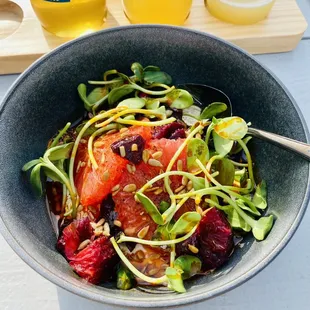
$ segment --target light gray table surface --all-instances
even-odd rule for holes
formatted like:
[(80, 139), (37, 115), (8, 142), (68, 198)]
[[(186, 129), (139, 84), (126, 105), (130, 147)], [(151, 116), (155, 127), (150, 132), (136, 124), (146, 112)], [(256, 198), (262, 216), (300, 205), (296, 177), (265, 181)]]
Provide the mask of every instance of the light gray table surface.
[[(234, 290), (215, 298), (198, 304), (178, 308), (178, 309), (217, 310), (243, 310), (247, 309), (254, 310), (282, 310), (286, 309), (293, 310), (310, 310), (310, 243), (308, 239), (310, 235), (310, 208), (306, 213), (298, 230), (288, 245), (276, 259), (266, 268), (252, 279)], [(0, 235), (0, 310), (31, 310), (35, 309), (46, 310), (84, 310), (115, 309), (115, 307), (95, 303), (74, 295), (56, 287), (33, 271), (15, 254)], [(276, 74), (281, 81), (285, 84), (297, 102), (310, 128), (310, 26), (296, 50), (288, 53), (264, 55), (255, 56), (258, 60)], [(17, 76), (18, 75), (0, 76), (0, 101)], [(310, 0), (300, 0), (298, 2), (310, 24)]]

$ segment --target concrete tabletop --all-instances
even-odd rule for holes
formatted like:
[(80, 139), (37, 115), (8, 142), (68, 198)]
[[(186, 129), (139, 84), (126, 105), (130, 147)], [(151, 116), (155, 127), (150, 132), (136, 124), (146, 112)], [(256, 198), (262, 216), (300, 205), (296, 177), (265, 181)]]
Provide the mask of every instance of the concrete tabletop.
[[(310, 310), (310, 243), (307, 238), (310, 234), (310, 209), (309, 209), (296, 233), (288, 245), (276, 259), (266, 268), (252, 279), (234, 290), (215, 298), (195, 305), (177, 308), (179, 309), (236, 310), (286, 310)], [(121, 309), (92, 302), (62, 290), (40, 276), (21, 260), (11, 249), (0, 234), (0, 310), (31, 310), (35, 309), (44, 310), (99, 310)], [(287, 87), (297, 102), (310, 128), (310, 26), (299, 45), (293, 52), (278, 54), (263, 55), (255, 56), (259, 61), (273, 71)], [(17, 75), (0, 76), (0, 101), (11, 84), (16, 79)], [(310, 25), (310, 4), (309, 0), (298, 0), (299, 4)]]

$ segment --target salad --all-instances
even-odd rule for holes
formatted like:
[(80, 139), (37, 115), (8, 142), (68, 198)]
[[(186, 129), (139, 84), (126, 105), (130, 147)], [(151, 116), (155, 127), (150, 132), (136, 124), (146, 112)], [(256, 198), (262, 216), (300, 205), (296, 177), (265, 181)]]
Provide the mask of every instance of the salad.
[(207, 275), (227, 262), (236, 248), (235, 239), (251, 232), (257, 240), (264, 240), (273, 226), (273, 215), (263, 216), (267, 207), (265, 182), (255, 183), (252, 160), (247, 144), (251, 137), (247, 136), (248, 124), (238, 116), (221, 118), (217, 116), (228, 108), (224, 103), (214, 102), (194, 115), (191, 110), (195, 100), (188, 91), (174, 87), (170, 76), (155, 66), (142, 67), (138, 62), (131, 65), (132, 77), (115, 70), (105, 71), (102, 81), (88, 81), (88, 86), (80, 83), (78, 93), (85, 107), (85, 115), (74, 124), (68, 123), (49, 141), (44, 155), (25, 164), (21, 170), (30, 172), (30, 181), (37, 195), (45, 194), (58, 237), (56, 248), (64, 256), (76, 274), (93, 284), (114, 281), (119, 289), (127, 290), (139, 285), (161, 285), (180, 293), (186, 292), (183, 281), (196, 275)]

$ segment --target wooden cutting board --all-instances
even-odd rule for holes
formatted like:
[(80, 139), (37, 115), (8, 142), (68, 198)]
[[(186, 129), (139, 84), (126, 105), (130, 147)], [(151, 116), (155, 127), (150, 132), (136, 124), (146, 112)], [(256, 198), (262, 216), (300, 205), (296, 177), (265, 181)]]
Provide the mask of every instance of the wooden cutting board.
[[(303, 34), (307, 27), (307, 23), (295, 0), (277, 0), (268, 19), (254, 25), (244, 26), (238, 26), (222, 22), (211, 16), (205, 6), (203, 0), (194, 0), (190, 16), (184, 26), (188, 28), (203, 31), (218, 36), (231, 42), (243, 48), (249, 52), (255, 54), (282, 52), (293, 50), (302, 38)], [(68, 39), (59, 38), (43, 30), (33, 11), (29, 0), (12, 0), (15, 2), (5, 2), (8, 0), (0, 0), (0, 74), (16, 73), (20, 73), (38, 58), (68, 40)], [(109, 13), (104, 28), (130, 24), (123, 12), (120, 0), (107, 0)]]

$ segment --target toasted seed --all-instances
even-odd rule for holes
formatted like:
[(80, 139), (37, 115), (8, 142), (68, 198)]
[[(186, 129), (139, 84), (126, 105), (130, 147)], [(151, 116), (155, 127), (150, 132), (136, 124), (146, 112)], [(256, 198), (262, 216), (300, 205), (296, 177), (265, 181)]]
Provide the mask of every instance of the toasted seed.
[(105, 161), (105, 155), (103, 152), (101, 158), (100, 162), (103, 164)]
[(163, 188), (159, 188), (153, 193), (156, 195), (158, 195), (162, 193), (163, 192)]
[(162, 167), (162, 166), (161, 162), (155, 159), (152, 158), (148, 160), (148, 164), (151, 166), (158, 167)]
[(155, 186), (157, 187), (150, 187), (145, 190), (145, 192), (152, 192), (157, 190), (161, 187)]
[(124, 133), (125, 132), (129, 130), (127, 129), (129, 128), (125, 127), (120, 129), (120, 133)]
[(140, 212), (140, 213), (141, 217), (144, 213), (144, 211)]
[(135, 171), (136, 173), (136, 167), (137, 166), (133, 165), (131, 166), (133, 174)]
[(91, 163), (90, 159), (88, 159), (87, 164), (88, 167), (91, 167)]
[(126, 155), (125, 147), (124, 146), (120, 146), (119, 148), (120, 154), (121, 157), (125, 157)]
[(88, 115), (89, 119), (93, 118), (95, 116), (93, 114), (89, 112)]
[(191, 180), (187, 183), (186, 187), (189, 192), (193, 187), (193, 184)]
[(77, 209), (77, 212), (79, 212), (83, 211), (83, 206), (81, 205), (79, 205)]
[(148, 234), (149, 226), (146, 226), (140, 230), (138, 234), (137, 233), (138, 238), (142, 239), (146, 236), (147, 232)]
[(186, 186), (188, 182), (188, 178), (185, 176), (183, 176), (182, 179), (182, 185)]
[(130, 236), (134, 234), (135, 232), (135, 228), (131, 227), (130, 228), (126, 228), (124, 231), (125, 234)]
[(113, 134), (119, 131), (115, 129), (111, 129), (113, 130), (109, 130), (106, 134), (108, 135)]
[(92, 212), (88, 212), (88, 216), (90, 219), (90, 220), (94, 221), (95, 219), (95, 218)]
[(150, 275), (148, 276), (152, 276), (158, 273), (159, 269), (158, 268), (154, 268), (150, 270), (149, 270), (148, 274)]
[(163, 152), (162, 151), (158, 151), (154, 153), (153, 152), (152, 156), (154, 159), (158, 159), (161, 158), (162, 154), (163, 156)]
[(140, 250), (135, 253), (135, 254), (139, 260), (143, 260), (145, 257), (145, 255), (143, 251), (141, 250)]
[(177, 163), (177, 170), (179, 171), (183, 171), (183, 161), (182, 160), (178, 160)]
[(176, 193), (177, 193), (183, 190), (185, 187), (186, 186), (182, 185), (176, 189), (175, 192)]
[(110, 171), (105, 171), (103, 174), (103, 180), (106, 181), (108, 180), (110, 175), (109, 172)]
[(99, 227), (103, 225), (105, 221), (105, 219), (103, 218), (99, 220), (96, 224), (97, 227)]
[(200, 133), (197, 133), (195, 136), (195, 138), (201, 139), (202, 138)]
[(200, 214), (201, 216), (203, 213), (203, 211), (201, 207), (199, 206), (196, 207), (196, 212)]
[(85, 162), (81, 162), (80, 168), (81, 167), (83, 167), (87, 164)]
[(112, 189), (112, 192), (116, 191), (120, 189), (120, 185), (119, 184), (115, 185)]
[(132, 192), (136, 190), (136, 185), (134, 184), (130, 184), (126, 185), (123, 189), (123, 191), (128, 192)]
[(188, 247), (191, 252), (195, 254), (197, 254), (199, 251), (200, 250), (196, 247), (190, 244), (189, 243)]
[(99, 235), (103, 234), (103, 227), (101, 226), (99, 227), (97, 227), (94, 231), (95, 236), (99, 236)]
[(160, 258), (160, 254), (151, 254), (148, 258), (152, 260), (155, 259), (159, 259)]
[(142, 154), (142, 158), (145, 164), (146, 163), (147, 163), (150, 156), (150, 155), (148, 151), (149, 150), (144, 149), (146, 150), (143, 150)]
[(196, 194), (195, 200), (195, 204), (199, 205), (201, 201), (201, 197), (197, 195)]
[[(83, 162), (79, 161), (76, 169), (76, 174), (78, 172), (81, 166), (81, 163)], [(54, 193), (55, 196), (57, 193)], [(53, 189), (54, 191), (54, 188)], [(55, 188), (55, 190), (56, 190), (56, 189)]]
[(137, 151), (138, 151), (138, 145), (135, 143), (131, 145), (131, 151), (134, 151), (132, 152)]
[(93, 222), (90, 222), (91, 227), (95, 230), (97, 228), (97, 224)]
[(165, 114), (166, 114), (167, 117), (170, 117), (173, 113), (173, 111), (171, 110), (166, 110)]
[(81, 138), (80, 143), (85, 144), (87, 143), (87, 140), (83, 139), (82, 140)]
[(103, 226), (103, 234), (107, 236), (110, 236), (110, 228), (108, 223), (106, 221)]
[(91, 240), (87, 239), (82, 242), (80, 244), (77, 250), (81, 250), (85, 248), (90, 242), (90, 241)]
[(107, 143), (103, 141), (97, 141), (94, 143), (94, 147), (101, 147), (105, 145)]
[(114, 222), (113, 222), (115, 226), (120, 227), (122, 226), (122, 223), (118, 220), (114, 220)]
[(120, 190), (119, 188), (118, 190), (117, 190), (113, 192), (112, 191), (112, 196), (114, 196), (118, 194)]

